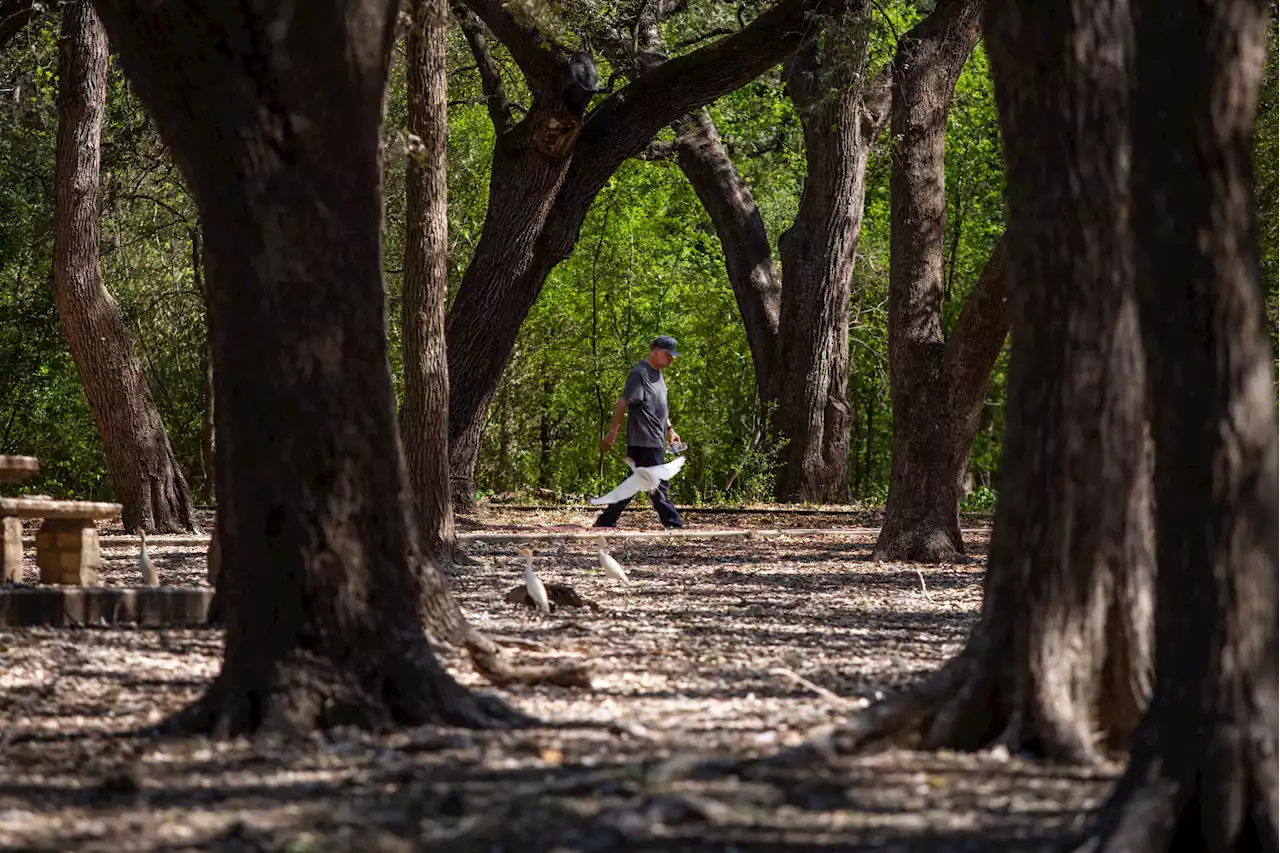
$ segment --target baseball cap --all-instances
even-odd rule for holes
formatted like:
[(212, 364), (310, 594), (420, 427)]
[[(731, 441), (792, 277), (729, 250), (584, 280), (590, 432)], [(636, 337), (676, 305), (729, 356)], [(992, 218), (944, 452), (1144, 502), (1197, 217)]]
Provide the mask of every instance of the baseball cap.
[(680, 354), (677, 348), (677, 344), (676, 339), (668, 335), (661, 335), (654, 339), (651, 345), (651, 349), (661, 349), (666, 351), (673, 357), (678, 357)]

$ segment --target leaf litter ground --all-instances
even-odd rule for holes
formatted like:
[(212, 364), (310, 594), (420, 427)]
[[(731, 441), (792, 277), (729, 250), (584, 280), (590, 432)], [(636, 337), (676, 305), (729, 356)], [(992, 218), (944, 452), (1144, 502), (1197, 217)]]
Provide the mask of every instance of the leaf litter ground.
[[(503, 598), (522, 577), (515, 543), (474, 545), (470, 552), (484, 563), (451, 579), (464, 610), (482, 630), (527, 641), (558, 656), (584, 656), (592, 666), (593, 689), (519, 688), (496, 691), (546, 725), (512, 733), (423, 728), (377, 736), (343, 731), (301, 742), (152, 738), (129, 733), (163, 718), (199, 696), (219, 667), (222, 637), (218, 630), (40, 629), (0, 631), (0, 849), (110, 851), (579, 851), (1041, 850), (1081, 831), (1120, 767), (1062, 767), (999, 754), (886, 752), (790, 767), (741, 760), (769, 757), (934, 670), (960, 648), (979, 611), (986, 532), (968, 534), (971, 563), (931, 567), (871, 562), (872, 536), (698, 540), (615, 540), (607, 547), (631, 575), (627, 588), (604, 577), (590, 541), (534, 544), (536, 567), (544, 581), (566, 583), (601, 606), (540, 616)], [(590, 512), (489, 510), (462, 522), (463, 529), (551, 531), (589, 524)], [(173, 544), (158, 536), (148, 540), (165, 585), (205, 584), (205, 545)], [(849, 527), (849, 516), (689, 514), (690, 528)], [(138, 584), (136, 544), (104, 546), (104, 585)], [(445, 652), (452, 674), (468, 686), (491, 691), (465, 660)], [(651, 512), (624, 515), (626, 529), (656, 529)]]

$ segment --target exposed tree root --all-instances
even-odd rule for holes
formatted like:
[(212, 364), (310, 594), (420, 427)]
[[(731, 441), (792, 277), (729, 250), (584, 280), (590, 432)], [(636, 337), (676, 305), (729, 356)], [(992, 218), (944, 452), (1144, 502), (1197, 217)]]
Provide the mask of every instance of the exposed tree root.
[(364, 662), (354, 671), (340, 670), (331, 660), (298, 653), (269, 667), (266, 672), (221, 672), (204, 696), (159, 727), (167, 734), (209, 734), (220, 737), (263, 734), (301, 736), (317, 730), (346, 725), (375, 731), (397, 726), (437, 724), (476, 728), (508, 728), (531, 724), (534, 720), (495, 696), (476, 693), (456, 683), (429, 654), (405, 659), (390, 655), (386, 668)]
[(421, 610), (424, 625), (431, 638), (438, 643), (466, 651), (477, 673), (496, 686), (519, 684), (531, 686), (549, 684), (568, 687), (590, 687), (589, 669), (584, 662), (561, 662), (522, 666), (507, 659), (498, 643), (473, 627), (461, 611), (442, 573), (428, 564), (423, 564), (420, 570), (424, 591)]
[[(1087, 765), (1100, 760), (1098, 734), (1111, 728), (1098, 721), (1104, 717), (1103, 710), (1081, 702), (1062, 688), (1060, 681), (1073, 675), (1070, 669), (1056, 672), (1043, 670), (1040, 679), (1027, 675), (1017, 677), (1010, 671), (1007, 651), (994, 656), (980, 654), (972, 640), (971, 646), (921, 683), (872, 705), (842, 724), (825, 730), (805, 744), (779, 756), (784, 763), (854, 754), (889, 747), (919, 749), (973, 751), (1002, 747), (1011, 753), (1024, 752), (1041, 757)], [(1107, 709), (1105, 717), (1111, 722), (1115, 715)]]
[(508, 662), (500, 652), (474, 646), (467, 649), (476, 671), (496, 686), (506, 686), (520, 684), (528, 686), (547, 685), (586, 688), (592, 687), (587, 663), (575, 661), (558, 661), (535, 665), (518, 665)]
[(879, 561), (899, 561), (935, 564), (965, 562), (966, 557), (962, 538), (957, 524), (953, 531), (941, 526), (921, 524), (895, 533), (888, 529), (887, 520), (873, 553), (873, 559)]

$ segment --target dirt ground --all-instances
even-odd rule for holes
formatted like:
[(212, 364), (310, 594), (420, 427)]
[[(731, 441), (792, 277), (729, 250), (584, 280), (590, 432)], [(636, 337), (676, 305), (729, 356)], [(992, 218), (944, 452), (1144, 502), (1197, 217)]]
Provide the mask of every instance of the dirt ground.
[[(590, 659), (593, 689), (523, 688), (495, 691), (546, 725), (507, 733), (424, 728), (377, 736), (342, 731), (305, 742), (166, 740), (129, 734), (181, 708), (199, 695), (220, 666), (219, 630), (41, 629), (0, 631), (0, 850), (157, 851), (557, 851), (959, 851), (1048, 849), (1081, 829), (1121, 768), (1065, 768), (1012, 756), (890, 752), (787, 769), (762, 763), (724, 767), (705, 760), (767, 757), (931, 671), (959, 649), (979, 609), (986, 531), (966, 534), (974, 559), (967, 564), (924, 568), (871, 562), (872, 536), (664, 541), (615, 540), (608, 548), (632, 576), (626, 588), (604, 577), (588, 542), (535, 545), (536, 567), (544, 580), (570, 584), (601, 607), (539, 616), (502, 599), (523, 578), (513, 544), (476, 545), (471, 552), (485, 563), (453, 578), (463, 608), (480, 628)], [(853, 527), (868, 521), (844, 515), (688, 514), (690, 528)], [(204, 546), (151, 537), (148, 542), (166, 585), (204, 584)], [(547, 529), (589, 523), (591, 513), (498, 509), (463, 522), (464, 529)], [(104, 545), (104, 584), (137, 584), (137, 546)], [(491, 690), (463, 659), (445, 655), (456, 678), (477, 689)], [(624, 528), (654, 528), (653, 513), (627, 513)], [(834, 700), (778, 670), (786, 670), (842, 697)]]

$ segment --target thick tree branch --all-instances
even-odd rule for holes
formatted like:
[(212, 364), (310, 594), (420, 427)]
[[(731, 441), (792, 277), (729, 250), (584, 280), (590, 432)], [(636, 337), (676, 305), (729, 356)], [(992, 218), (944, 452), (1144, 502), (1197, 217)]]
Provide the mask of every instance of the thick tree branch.
[(728, 275), (743, 321), (755, 366), (757, 385), (761, 400), (776, 397), (776, 368), (782, 284), (773, 257), (768, 234), (749, 187), (735, 168), (707, 111), (703, 109), (682, 118), (675, 125), (679, 135), (676, 144), (678, 163), (714, 225), (724, 253)]
[(481, 19), (490, 31), (508, 50), (525, 76), (531, 90), (536, 92), (556, 88), (560, 79), (557, 51), (548, 48), (545, 39), (535, 28), (522, 24), (504, 6), (503, 0), (460, 0)]
[(880, 133), (888, 122), (892, 99), (892, 82), (893, 68), (892, 63), (879, 71), (863, 92), (862, 99), (863, 112), (861, 129), (864, 138), (873, 138)]
[(647, 147), (636, 155), (636, 159), (647, 161), (673, 161), (676, 156), (678, 142), (674, 140), (652, 141)]
[[(818, 24), (811, 17), (835, 5), (831, 0), (783, 0), (735, 35), (687, 55), (657, 65), (608, 98), (589, 114), (552, 218), (579, 220), (598, 192), (622, 162), (642, 151), (663, 127), (737, 89), (786, 58)], [(555, 227), (554, 221), (546, 231), (552, 244), (546, 246), (548, 260), (557, 262), (568, 256), (576, 232)]]
[(18, 35), (34, 15), (34, 7), (33, 0), (0, 0), (0, 50), (4, 49), (10, 41)]
[(736, 30), (725, 27), (719, 27), (711, 30), (703, 34), (678, 42), (673, 46), (674, 50), (680, 50), (697, 45), (712, 38), (733, 34)]
[(985, 390), (993, 367), (1010, 327), (1009, 286), (1006, 268), (1006, 240), (1003, 235), (984, 268), (974, 289), (967, 299), (946, 343), (946, 364), (951, 377), (951, 393), (953, 401), (961, 407), (955, 410), (962, 420), (976, 419), (986, 395)]
[(461, 4), (454, 4), (453, 11), (476, 62), (490, 118), (499, 136), (503, 135), (514, 126), (510, 103), (507, 97), (498, 64), (489, 49), (483, 21), (470, 9)]

